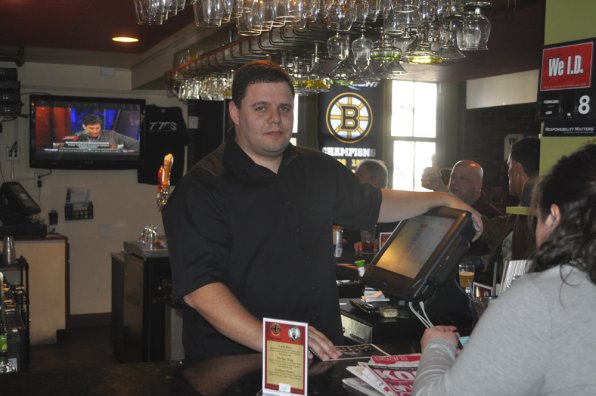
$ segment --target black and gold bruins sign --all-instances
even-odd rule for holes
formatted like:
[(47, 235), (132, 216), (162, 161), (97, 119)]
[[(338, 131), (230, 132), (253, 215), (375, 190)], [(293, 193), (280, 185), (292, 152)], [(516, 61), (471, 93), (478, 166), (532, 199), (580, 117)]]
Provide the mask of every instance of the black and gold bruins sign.
[(381, 159), (382, 155), (382, 134), (380, 129), (382, 125), (382, 87), (363, 87), (353, 88), (333, 87), (330, 92), (319, 95), (319, 108), (324, 111), (319, 112), (319, 149), (329, 155), (336, 158), (350, 168), (355, 169), (361, 161), (371, 158)]
[(373, 112), (367, 100), (361, 95), (351, 92), (344, 92), (332, 99), (327, 108), (326, 117), (327, 127), (330, 133), (336, 137), (339, 141), (346, 143), (355, 143), (361, 140), (368, 135), (372, 128), (373, 122)]

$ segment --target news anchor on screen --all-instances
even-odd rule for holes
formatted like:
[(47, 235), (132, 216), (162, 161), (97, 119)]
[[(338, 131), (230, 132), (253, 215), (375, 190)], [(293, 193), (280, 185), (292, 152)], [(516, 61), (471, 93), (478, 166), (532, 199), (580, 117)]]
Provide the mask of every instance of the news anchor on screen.
[(101, 117), (95, 114), (89, 114), (83, 117), (83, 131), (77, 132), (77, 141), (86, 142), (84, 141), (99, 142), (108, 142), (112, 148), (112, 146), (128, 150), (139, 151), (139, 142), (132, 138), (112, 130), (102, 130), (102, 121)]

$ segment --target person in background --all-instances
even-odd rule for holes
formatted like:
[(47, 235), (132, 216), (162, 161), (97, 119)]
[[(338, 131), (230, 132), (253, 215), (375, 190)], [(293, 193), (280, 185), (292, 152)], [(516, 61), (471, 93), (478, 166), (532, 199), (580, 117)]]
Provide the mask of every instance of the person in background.
[[(387, 188), (389, 174), (386, 165), (382, 160), (368, 159), (361, 162), (356, 169), (355, 173), (359, 181), (363, 184), (367, 183), (377, 188)], [(363, 249), (363, 245), (361, 241), (361, 230), (343, 229), (344, 248), (345, 253), (361, 253)], [(378, 242), (379, 233), (384, 232), (392, 232), (398, 224), (396, 221), (389, 223), (378, 223), (373, 227), (376, 239)]]
[(343, 343), (331, 234), (333, 224), (356, 229), (367, 228), (379, 221), (395, 221), (415, 216), (437, 206), (449, 206), (470, 211), (480, 232), (479, 215), (469, 205), (449, 194), (383, 190), (359, 182), (355, 174), (333, 158), (313, 149), (295, 147), (289, 143), (292, 135), (294, 92), (291, 78), (282, 67), (272, 61), (253, 61), (238, 68), (233, 81), (229, 113), (234, 127), (222, 145), (195, 165), (179, 182), (162, 211), (163, 221), (167, 237), (172, 275), (173, 299), (183, 301), (183, 342), (186, 359), (249, 353), (262, 350), (262, 317), (309, 322), (309, 349), (322, 360), (339, 357), (340, 353), (334, 345)]
[(85, 116), (84, 115), (82, 124), (83, 130), (77, 133), (77, 141), (86, 142), (107, 142), (114, 147), (123, 146), (121, 147), (126, 150), (139, 151), (139, 142), (131, 137), (124, 135), (112, 130), (102, 130), (102, 120), (100, 116), (93, 114), (89, 114)]
[(540, 142), (538, 138), (529, 137), (521, 139), (513, 144), (507, 163), (508, 171), (508, 183), (510, 195), (519, 198), (519, 206), (530, 206), (534, 183), (538, 176), (539, 171), (540, 149)]
[(527, 274), (516, 280), (508, 290), (491, 303), (477, 324), (463, 350), (458, 355), (456, 328), (449, 326), (437, 326), (426, 330), (421, 340), (422, 356), (412, 394), (416, 396), (431, 395), (562, 395), (596, 395), (596, 339), (593, 334), (596, 323), (596, 310), (592, 309), (596, 297), (596, 145), (590, 144), (559, 160), (538, 185), (534, 202), (537, 218), (535, 242), (538, 249), (534, 263), (534, 273)]
[(430, 167), (423, 170), (421, 181), (422, 186), (433, 191), (448, 191), (472, 206), (481, 214), (490, 218), (495, 216), (504, 215), (501, 211), (488, 201), (482, 190), (483, 184), (483, 169), (477, 162), (469, 160), (461, 160), (454, 165), (451, 171), (448, 186), (443, 183), (441, 174), (439, 168)]
[[(527, 223), (532, 219), (525, 215), (513, 215), (499, 216), (489, 219), (483, 217), (485, 231), (478, 243), (486, 243), (491, 249), (491, 253), (483, 259), (485, 266), (484, 271), (489, 271), (488, 266), (496, 261), (499, 268), (497, 276), (502, 272), (502, 266), (505, 261), (511, 260), (528, 259), (534, 250), (532, 230), (531, 224)], [(531, 199), (534, 184), (538, 176), (540, 153), (540, 141), (536, 138), (524, 138), (514, 143), (507, 161), (509, 194), (518, 198), (520, 206), (529, 206)]]
[(386, 166), (383, 161), (371, 159), (368, 159), (361, 162), (358, 167), (355, 173), (361, 183), (367, 183), (372, 185), (378, 188), (387, 188), (388, 182), (388, 171)]
[[(424, 168), (421, 179), (421, 183), (423, 187), (436, 191), (448, 191), (472, 206), (485, 218), (491, 218), (504, 215), (501, 211), (488, 201), (483, 191), (483, 169), (477, 162), (469, 160), (460, 160), (451, 169), (448, 186), (443, 185), (441, 174), (437, 167)], [(483, 260), (483, 257), (488, 257), (494, 247), (489, 241), (481, 240), (477, 240), (471, 244), (470, 249), (462, 259), (461, 263), (468, 263), (474, 265), (476, 269), (476, 280), (484, 283), (488, 283), (492, 273), (488, 273), (487, 259)], [(465, 306), (470, 306), (467, 302)]]

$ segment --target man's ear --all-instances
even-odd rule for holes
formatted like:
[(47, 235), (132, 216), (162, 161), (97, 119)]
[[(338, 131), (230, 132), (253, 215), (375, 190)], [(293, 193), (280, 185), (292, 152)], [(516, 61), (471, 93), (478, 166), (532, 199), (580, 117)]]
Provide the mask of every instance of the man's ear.
[(234, 101), (232, 99), (229, 103), (229, 114), (231, 119), (235, 126), (239, 124), (239, 110)]
[(556, 228), (558, 225), (560, 221), (561, 217), (560, 209), (557, 204), (552, 204), (550, 207), (550, 211), (548, 216), (546, 220), (546, 224), (552, 229)]
[(524, 170), (522, 165), (520, 162), (513, 160), (511, 160), (513, 170), (517, 173), (521, 173), (525, 171)]

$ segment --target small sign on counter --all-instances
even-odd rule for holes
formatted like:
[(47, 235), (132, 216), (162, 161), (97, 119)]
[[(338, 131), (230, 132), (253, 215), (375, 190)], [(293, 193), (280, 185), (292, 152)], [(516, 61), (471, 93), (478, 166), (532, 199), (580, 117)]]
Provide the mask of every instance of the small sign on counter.
[(308, 343), (308, 323), (303, 323), (267, 318), (263, 318), (263, 355), (262, 394), (281, 395), (307, 395)]

